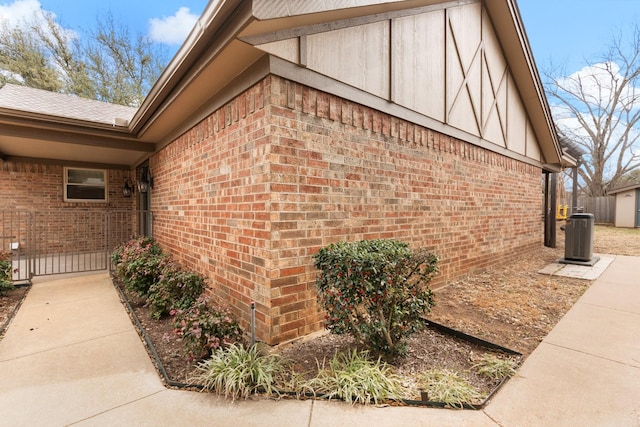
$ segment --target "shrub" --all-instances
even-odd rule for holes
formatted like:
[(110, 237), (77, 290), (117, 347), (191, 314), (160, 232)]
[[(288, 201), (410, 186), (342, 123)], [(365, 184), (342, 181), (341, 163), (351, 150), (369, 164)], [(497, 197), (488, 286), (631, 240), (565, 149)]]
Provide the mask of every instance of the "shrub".
[(0, 251), (0, 295), (6, 294), (9, 290), (13, 289), (12, 276), (12, 268), (11, 253)]
[(141, 297), (146, 298), (152, 284), (157, 281), (161, 270), (161, 264), (166, 258), (161, 249), (150, 237), (140, 237), (129, 241), (114, 251), (112, 255), (112, 260), (116, 263), (116, 268), (115, 272), (125, 285), (127, 289), (137, 294)]
[(419, 386), (427, 392), (429, 400), (441, 402), (445, 403), (453, 407), (463, 408), (464, 404), (470, 404), (480, 399), (481, 397), (480, 393), (457, 373), (449, 370), (430, 370), (420, 376), (418, 380)]
[(209, 355), (211, 351), (219, 348), (225, 344), (240, 341), (242, 337), (242, 331), (237, 322), (233, 320), (228, 309), (215, 309), (210, 306), (206, 298), (201, 297), (190, 307), (184, 310), (172, 310), (171, 314), (175, 314), (174, 325), (177, 334), (183, 338), (185, 356), (191, 360), (201, 359)]
[(153, 318), (158, 319), (164, 315), (168, 314), (172, 309), (186, 309), (193, 305), (197, 299), (203, 292), (205, 288), (205, 281), (204, 277), (196, 273), (184, 270), (179, 264), (167, 258), (160, 263), (161, 271), (156, 282), (151, 284), (148, 291), (147, 303), (150, 307), (150, 313)]
[(372, 401), (377, 404), (387, 399), (399, 396), (402, 390), (401, 384), (392, 372), (390, 366), (378, 359), (374, 362), (368, 359), (368, 353), (354, 350), (348, 353), (337, 353), (331, 361), (329, 369), (319, 369), (318, 375), (304, 384), (303, 389), (316, 395), (320, 394), (329, 399), (336, 397), (340, 398), (350, 403), (370, 404)]
[(320, 271), (316, 284), (319, 302), (326, 312), (326, 325), (331, 332), (339, 334), (350, 334), (373, 352), (393, 358), (406, 350), (406, 337), (425, 326), (421, 316), (427, 313), (433, 305), (432, 293), (427, 285), (437, 270), (437, 257), (423, 250), (412, 252), (406, 242), (379, 239), (349, 243), (335, 243), (321, 249), (315, 257), (315, 265)]
[(262, 391), (269, 395), (277, 392), (274, 387), (276, 377), (283, 371), (285, 364), (282, 358), (273, 354), (261, 354), (256, 344), (247, 350), (241, 345), (232, 345), (225, 349), (217, 349), (212, 355), (210, 359), (200, 362), (197, 367), (199, 374), (194, 378), (206, 387), (234, 400), (241, 397), (247, 399), (251, 394)]

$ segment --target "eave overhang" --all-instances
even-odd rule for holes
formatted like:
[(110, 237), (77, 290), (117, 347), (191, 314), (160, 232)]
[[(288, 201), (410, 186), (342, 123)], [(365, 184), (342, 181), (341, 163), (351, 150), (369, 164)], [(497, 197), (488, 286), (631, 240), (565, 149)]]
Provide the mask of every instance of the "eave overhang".
[[(270, 31), (282, 31), (306, 25), (329, 25), (335, 20), (341, 20), (404, 9), (441, 4), (465, 4), (470, 0), (444, 2), (436, 0), (325, 0), (321, 1), (293, 0), (211, 0), (184, 44), (165, 70), (127, 126), (110, 126), (103, 124), (87, 123), (0, 110), (0, 124), (9, 126), (5, 136), (0, 132), (0, 150), (6, 158), (13, 154), (2, 147), (21, 145), (28, 146), (40, 141), (50, 140), (52, 147), (58, 146), (61, 150), (49, 150), (64, 153), (67, 159), (75, 159), (72, 153), (81, 151), (89, 162), (96, 156), (105, 159), (105, 151), (114, 150), (108, 161), (120, 165), (125, 164), (133, 167), (159, 148), (176, 138), (206, 116), (214, 106), (230, 99), (252, 82), (236, 83), (240, 76), (256, 81), (270, 72), (272, 63), (264, 52), (240, 39)], [(544, 92), (526, 36), (515, 0), (482, 0), (497, 33), (542, 151), (545, 170), (558, 171), (571, 160), (563, 157)], [(96, 155), (91, 155), (91, 150), (97, 150)]]

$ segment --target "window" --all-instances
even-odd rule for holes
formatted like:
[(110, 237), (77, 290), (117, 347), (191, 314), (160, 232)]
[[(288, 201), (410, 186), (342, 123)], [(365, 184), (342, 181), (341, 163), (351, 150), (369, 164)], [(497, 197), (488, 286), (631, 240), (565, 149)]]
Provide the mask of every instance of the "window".
[(64, 201), (73, 202), (107, 202), (107, 174), (106, 170), (85, 169), (64, 167)]

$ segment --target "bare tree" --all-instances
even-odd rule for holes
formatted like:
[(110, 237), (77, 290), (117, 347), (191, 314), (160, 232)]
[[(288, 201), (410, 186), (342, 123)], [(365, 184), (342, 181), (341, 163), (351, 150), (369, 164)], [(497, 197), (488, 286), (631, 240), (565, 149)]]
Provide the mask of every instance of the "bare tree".
[(552, 77), (550, 73), (546, 73), (547, 81), (546, 91), (549, 97), (557, 102), (552, 108), (556, 125), (561, 136), (573, 142), (585, 152), (579, 170), (580, 179), (580, 189), (588, 196), (605, 196), (608, 191), (619, 187), (626, 174), (640, 167), (640, 32), (637, 26), (633, 32), (632, 42), (627, 46), (623, 45), (621, 36), (614, 39), (608, 52), (601, 61), (593, 63), (567, 77)]
[(96, 85), (96, 94), (94, 98), (119, 104), (133, 106), (139, 106), (163, 70), (166, 63), (166, 54), (146, 37), (139, 35), (132, 37), (128, 29), (116, 22), (111, 14), (107, 14), (103, 20), (98, 22), (96, 30), (92, 35), (91, 42), (86, 44), (84, 49), (85, 61), (90, 78)]

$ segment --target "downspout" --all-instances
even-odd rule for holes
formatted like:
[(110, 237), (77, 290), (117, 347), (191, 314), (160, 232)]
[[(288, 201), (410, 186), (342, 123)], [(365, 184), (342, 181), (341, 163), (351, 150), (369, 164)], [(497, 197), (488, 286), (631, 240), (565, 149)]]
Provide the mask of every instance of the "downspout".
[(581, 160), (581, 155), (577, 159), (576, 165), (572, 169), (572, 177), (573, 181), (572, 194), (572, 205), (571, 214), (577, 213), (579, 209), (578, 204), (578, 170)]
[(556, 174), (545, 170), (544, 210), (544, 246), (552, 248), (556, 247), (555, 206), (557, 203), (557, 178)]

